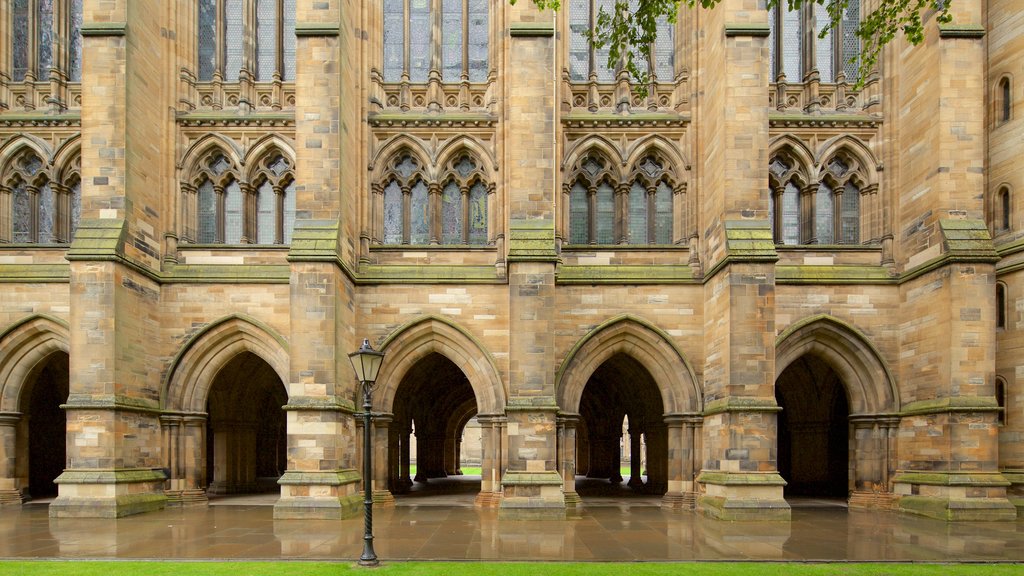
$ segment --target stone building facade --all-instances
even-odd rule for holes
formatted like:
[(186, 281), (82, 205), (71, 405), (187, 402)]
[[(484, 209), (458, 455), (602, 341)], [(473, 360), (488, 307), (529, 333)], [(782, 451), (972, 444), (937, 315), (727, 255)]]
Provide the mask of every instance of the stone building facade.
[(455, 473), (462, 430), (474, 415), (481, 425), (482, 475), (477, 503), (516, 517), (552, 517), (587, 502), (574, 489), (577, 475), (618, 480), (623, 420), (628, 417), (630, 441), (645, 444), (647, 475), (634, 490), (663, 495), (663, 506), (731, 519), (787, 519), (789, 495), (844, 497), (851, 507), (894, 509), (948, 519), (1012, 519), (1024, 504), (1024, 333), (1024, 209), (1014, 198), (1024, 186), (1024, 17), (1013, 0), (962, 0), (953, 4), (955, 24), (930, 27), (921, 47), (895, 42), (858, 86), (850, 60), (861, 2), (853, 2), (835, 36), (817, 38), (815, 11), (767, 12), (760, 0), (725, 0), (715, 10), (682, 9), (677, 23), (662, 25), (645, 97), (584, 38), (599, 0), (572, 2), (561, 13), (540, 12), (527, 0), (196, 0), (14, 0), (0, 6), (0, 503), (13, 506), (54, 492), (51, 516), (119, 516), (207, 500), (209, 494), (279, 490), (275, 518), (336, 518), (357, 512), (361, 487), (357, 387), (347, 356), (365, 338), (387, 354), (374, 397), (375, 496), (386, 503), (408, 488), (410, 443), (424, 478)]

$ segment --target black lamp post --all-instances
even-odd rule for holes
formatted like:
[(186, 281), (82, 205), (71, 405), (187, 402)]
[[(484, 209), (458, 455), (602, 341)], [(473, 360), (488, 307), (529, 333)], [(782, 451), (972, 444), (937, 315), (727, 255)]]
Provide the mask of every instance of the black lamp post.
[(377, 566), (379, 562), (373, 547), (372, 520), (372, 456), (371, 433), (372, 418), (371, 411), (372, 407), (371, 396), (385, 353), (375, 351), (370, 344), (368, 339), (364, 339), (360, 349), (348, 355), (358, 378), (362, 386), (363, 396), (364, 438), (363, 463), (364, 503), (365, 528), (364, 533), (364, 548), (358, 564), (364, 566)]

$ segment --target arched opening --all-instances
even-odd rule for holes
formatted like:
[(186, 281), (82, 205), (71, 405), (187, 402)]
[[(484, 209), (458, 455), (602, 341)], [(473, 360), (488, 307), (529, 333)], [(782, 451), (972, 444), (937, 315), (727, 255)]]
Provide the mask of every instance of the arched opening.
[(27, 479), (27, 490), (23, 497), (30, 499), (50, 498), (57, 495), (57, 486), (53, 481), (65, 470), (66, 458), (66, 414), (59, 406), (67, 402), (69, 391), (69, 358), (65, 352), (54, 352), (47, 357), (29, 374), (21, 399), (21, 430), (17, 436), (23, 445), (19, 451), (24, 457), (19, 459), (20, 476)]
[(788, 365), (776, 382), (776, 400), (782, 409), (778, 418), (778, 466), (780, 474), (787, 482), (784, 492), (786, 497), (847, 498), (850, 491), (850, 449), (849, 404), (843, 384), (838, 374), (823, 360), (812, 354), (806, 354)]
[(636, 494), (661, 495), (667, 491), (668, 455), (668, 434), (664, 421), (664, 407), (659, 389), (649, 372), (635, 359), (622, 352), (610, 357), (595, 370), (583, 388), (579, 411), (580, 417), (576, 429), (576, 492), (584, 499), (590, 496), (627, 496)]
[(476, 446), (468, 446), (464, 432), (477, 413), (477, 399), (466, 375), (457, 365), (444, 355), (434, 352), (423, 357), (406, 372), (394, 394), (393, 419), (389, 426), (388, 467), (388, 487), (394, 495), (425, 496), (436, 494), (477, 494), (481, 488), (480, 470), (470, 470), (476, 474), (463, 474), (462, 465), (469, 462), (469, 456), (475, 453), (478, 462), (481, 449), (479, 436), (475, 437)]
[(252, 352), (242, 351), (226, 363), (213, 379), (207, 402), (206, 462), (207, 494), (234, 494), (278, 491), (277, 481), (287, 467), (286, 430), (285, 412), (282, 408), (287, 402), (287, 392), (278, 375), (268, 363)]

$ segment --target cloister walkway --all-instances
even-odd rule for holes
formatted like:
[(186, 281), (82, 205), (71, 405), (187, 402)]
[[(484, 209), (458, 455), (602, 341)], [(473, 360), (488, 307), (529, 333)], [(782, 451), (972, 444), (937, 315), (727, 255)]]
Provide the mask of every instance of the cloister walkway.
[[(662, 511), (656, 497), (618, 498), (607, 496), (584, 497), (585, 506), (566, 520), (534, 521), (500, 519), (497, 510), (472, 508), (472, 497), (457, 488), (458, 478), (444, 495), (399, 497), (395, 507), (374, 509), (375, 547), (381, 560), (504, 560), (641, 561), (740, 560), (962, 561), (1024, 561), (1024, 521), (993, 523), (947, 523), (886, 512), (851, 511), (828, 501), (794, 502), (791, 522), (735, 523), (712, 520), (690, 512)], [(363, 516), (341, 521), (273, 520), (272, 513), (273, 494), (212, 500), (211, 505), (177, 508), (114, 520), (49, 518), (45, 502), (0, 510), (0, 558), (265, 559), (356, 560), (362, 549)]]

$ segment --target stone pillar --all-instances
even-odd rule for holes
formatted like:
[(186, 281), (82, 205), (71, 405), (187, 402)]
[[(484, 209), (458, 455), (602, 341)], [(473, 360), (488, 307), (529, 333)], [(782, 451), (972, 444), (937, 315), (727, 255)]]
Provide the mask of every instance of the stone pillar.
[[(163, 118), (175, 105), (174, 91), (166, 88), (169, 55), (166, 42), (155, 45), (147, 40), (160, 37), (166, 14), (157, 0), (131, 0), (100, 1), (86, 0), (82, 26), (83, 54), (81, 85), (94, 92), (83, 94), (81, 112), (81, 165), (81, 221), (66, 257), (70, 263), (69, 368), (72, 375), (67, 403), (67, 440), (66, 469), (56, 480), (59, 494), (48, 510), (51, 517), (118, 517), (164, 508), (164, 503), (160, 424), (160, 360), (149, 348), (158, 338), (161, 285), (154, 279), (161, 267), (162, 231), (171, 219), (163, 212), (174, 177), (174, 125), (164, 122), (131, 120), (141, 118)], [(133, 82), (141, 76), (150, 82)]]
[(412, 479), (410, 478), (411, 458), (411, 443), (413, 439), (411, 427), (405, 427), (401, 430), (400, 445), (399, 449), (400, 453), (400, 464), (399, 462), (400, 471), (398, 483), (403, 493), (408, 491), (412, 484)]
[(889, 509), (894, 507), (896, 498), (891, 490), (889, 479), (890, 458), (889, 449), (890, 431), (894, 426), (898, 427), (898, 417), (869, 415), (863, 416), (852, 415), (849, 420), (853, 435), (853, 442), (851, 455), (852, 477), (852, 484), (849, 504), (850, 508), (874, 508)]
[(563, 480), (563, 493), (567, 509), (577, 507), (581, 502), (581, 498), (575, 490), (576, 464), (576, 427), (580, 418), (578, 414), (562, 413), (558, 416), (559, 432), (559, 457), (560, 463), (559, 470)]
[(167, 476), (164, 492), (168, 499), (168, 505), (181, 504), (181, 494), (185, 481), (181, 464), (182, 460), (180, 448), (181, 444), (183, 417), (178, 414), (162, 414), (160, 418), (163, 439), (164, 471)]
[(390, 464), (389, 435), (389, 427), (393, 417), (389, 414), (374, 415), (373, 464), (374, 475), (372, 487), (372, 495), (374, 503), (389, 506), (394, 506), (394, 497), (388, 487), (388, 473)]
[(400, 452), (401, 436), (397, 430), (402, 424), (392, 421), (388, 427), (387, 450), (386, 487), (393, 494), (398, 492), (398, 481), (400, 477)]
[(207, 483), (206, 472), (206, 429), (207, 415), (200, 413), (186, 413), (183, 417), (183, 428), (180, 446), (183, 483), (180, 496), (182, 504), (203, 504), (207, 503), (206, 488)]
[[(667, 489), (662, 499), (662, 505), (666, 508), (676, 510), (686, 509), (684, 492), (688, 491), (687, 480), (692, 480), (692, 476), (687, 476), (687, 468), (692, 440), (692, 429), (685, 426), (683, 415), (672, 414), (665, 416), (665, 423), (667, 430), (667, 470), (666, 474), (667, 484)], [(692, 474), (692, 470), (688, 471)]]
[[(668, 485), (668, 427), (662, 423), (647, 423), (645, 434), (647, 453), (647, 473), (648, 479), (646, 491), (655, 494), (667, 493)], [(666, 454), (666, 458), (651, 458), (651, 455)]]
[(0, 506), (22, 503), (21, 485), (16, 473), (18, 425), (22, 417), (21, 413), (13, 412), (2, 412), (0, 416)]
[(476, 499), (476, 505), (480, 507), (496, 507), (500, 505), (502, 493), (501, 486), (502, 462), (503, 458), (502, 443), (502, 427), (505, 421), (505, 417), (501, 415), (479, 415), (478, 419), (481, 429), (481, 444), (482, 448), (481, 461), (481, 490)]
[(508, 22), (506, 46), (507, 64), (502, 79), (502, 99), (506, 103), (503, 184), (507, 194), (509, 230), (507, 260), (509, 303), (509, 396), (507, 406), (507, 469), (502, 476), (501, 516), (515, 518), (564, 517), (563, 480), (556, 467), (557, 434), (554, 371), (551, 361), (556, 355), (554, 345), (555, 268), (558, 261), (555, 238), (555, 170), (558, 165), (556, 129), (555, 16), (551, 11), (540, 11), (530, 2), (520, 2), (513, 6), (502, 3)]
[(641, 488), (644, 484), (642, 478), (641, 435), (642, 434), (639, 428), (631, 424), (628, 431), (629, 436), (630, 464), (630, 479), (627, 485), (633, 488)]

